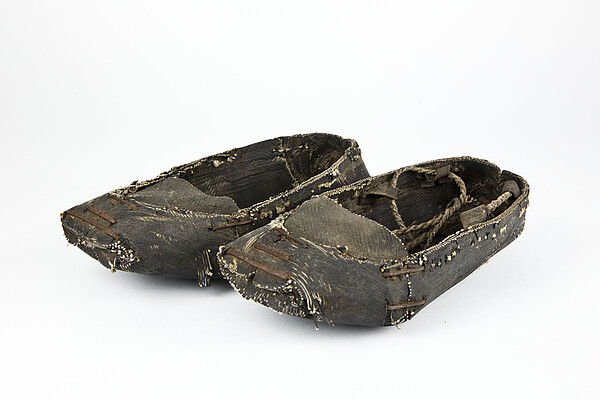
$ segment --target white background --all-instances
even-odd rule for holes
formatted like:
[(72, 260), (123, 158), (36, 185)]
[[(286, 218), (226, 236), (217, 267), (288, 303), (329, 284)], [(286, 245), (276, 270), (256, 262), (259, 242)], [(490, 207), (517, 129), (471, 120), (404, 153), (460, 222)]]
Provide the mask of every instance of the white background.
[[(456, 398), (598, 398), (599, 322), (598, 204), (600, 175), (597, 162), (600, 126), (600, 7), (597, 1), (402, 1), (388, 2), (270, 1), (48, 1), (0, 0), (1, 265), (0, 292), (0, 389), (1, 398), (279, 398), (386, 398), (399, 399)], [(137, 179), (148, 179), (175, 165), (268, 138), (306, 132), (329, 132), (357, 139), (370, 172), (375, 175), (421, 161), (464, 154), (486, 158), (527, 178), (531, 185), (531, 202), (523, 235), (468, 278), (434, 302), (401, 328), (312, 327), (314, 322), (281, 315), (242, 299), (223, 281), (203, 290), (190, 281), (109, 272), (81, 251), (66, 244), (59, 222), (59, 212)]]

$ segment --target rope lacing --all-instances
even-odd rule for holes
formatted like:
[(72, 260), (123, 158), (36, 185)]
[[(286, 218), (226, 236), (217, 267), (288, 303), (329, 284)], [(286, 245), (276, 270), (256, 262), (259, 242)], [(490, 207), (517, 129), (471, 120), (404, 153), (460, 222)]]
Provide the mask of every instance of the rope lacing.
[[(412, 249), (419, 245), (425, 241), (425, 247), (429, 247), (435, 237), (442, 227), (467, 201), (467, 192), (465, 183), (460, 177), (452, 172), (449, 172), (447, 176), (458, 186), (460, 192), (459, 196), (452, 199), (448, 204), (445, 210), (441, 213), (429, 220), (418, 224), (414, 224), (407, 227), (402, 220), (398, 212), (396, 200), (392, 200), (392, 206), (395, 212), (393, 213), (397, 223), (400, 227), (392, 232), (395, 234), (400, 235), (421, 231), (425, 231), (406, 244), (407, 249)], [(422, 174), (436, 174), (436, 170), (413, 166), (409, 166), (396, 171), (393, 176), (392, 181), (392, 187), (396, 187), (399, 176), (403, 173), (410, 171)]]

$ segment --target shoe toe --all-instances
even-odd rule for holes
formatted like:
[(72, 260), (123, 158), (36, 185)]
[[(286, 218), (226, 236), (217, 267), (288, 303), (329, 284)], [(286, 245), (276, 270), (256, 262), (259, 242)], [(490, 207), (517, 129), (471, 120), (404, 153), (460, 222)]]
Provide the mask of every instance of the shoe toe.
[[(291, 235), (283, 229), (269, 225), (244, 236), (222, 248), (218, 256), (222, 274), (244, 298), (251, 299), (280, 313), (314, 319), (319, 322), (365, 325), (382, 325), (387, 317), (385, 299), (388, 288), (377, 264), (347, 256), (334, 247), (319, 245)], [(380, 296), (371, 296), (365, 288), (383, 294)]]
[(117, 221), (114, 211), (115, 203), (111, 202), (109, 196), (105, 195), (71, 208), (61, 214), (61, 221), (64, 233), (68, 242), (76, 246), (111, 270), (120, 269), (125, 269), (135, 258), (132, 250), (127, 248), (125, 239), (116, 227)]

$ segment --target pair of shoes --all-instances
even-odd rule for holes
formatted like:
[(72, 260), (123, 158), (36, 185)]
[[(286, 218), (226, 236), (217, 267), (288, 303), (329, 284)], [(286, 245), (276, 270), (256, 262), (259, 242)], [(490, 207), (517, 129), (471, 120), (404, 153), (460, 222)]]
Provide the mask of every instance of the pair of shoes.
[(276, 138), (202, 159), (170, 170), (153, 179), (116, 190), (68, 210), (60, 215), (67, 240), (112, 270), (197, 278), (201, 286), (209, 286), (211, 278), (224, 277), (241, 295), (282, 313), (331, 323), (374, 326), (399, 324), (409, 319), (438, 296), (463, 279), (516, 238), (522, 232), (530, 187), (524, 179), (487, 161), (468, 157), (444, 159), (406, 167), (370, 178), (355, 141), (328, 134), (309, 134)]

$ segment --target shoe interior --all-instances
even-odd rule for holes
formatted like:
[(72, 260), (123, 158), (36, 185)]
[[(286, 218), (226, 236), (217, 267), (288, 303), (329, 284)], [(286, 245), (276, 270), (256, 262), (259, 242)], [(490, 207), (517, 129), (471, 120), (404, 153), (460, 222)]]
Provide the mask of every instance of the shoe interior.
[[(435, 221), (461, 194), (458, 184), (453, 179), (443, 178), (429, 183), (426, 174), (408, 170), (399, 174), (396, 185), (393, 184), (394, 172), (368, 179), (365, 186), (358, 185), (332, 191), (330, 197), (336, 200), (339, 204), (353, 212), (374, 220), (388, 228), (402, 240), (410, 254), (419, 251), (438, 243), (446, 237), (462, 229), (460, 213), (483, 204), (487, 204), (501, 196), (503, 182), (514, 177), (505, 175), (511, 173), (502, 173), (498, 167), (483, 160), (464, 158), (458, 158), (425, 163), (417, 166), (433, 171), (428, 177), (434, 176), (436, 171), (449, 166), (451, 171), (465, 183), (467, 199), (453, 212), (447, 220), (440, 224)], [(488, 220), (504, 211), (515, 199), (511, 198), (488, 215)], [(436, 229), (434, 236), (427, 245), (427, 234)], [(423, 224), (423, 227), (415, 230), (405, 228)], [(426, 221), (433, 221), (428, 227)]]
[[(246, 208), (292, 188), (302, 183), (332, 166), (352, 144), (351, 140), (328, 134), (309, 134), (272, 139), (205, 158), (195, 162), (175, 168), (168, 176), (183, 179), (204, 193), (213, 196), (225, 196), (234, 200), (238, 207)], [(148, 188), (138, 191), (142, 192)]]

